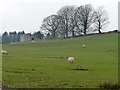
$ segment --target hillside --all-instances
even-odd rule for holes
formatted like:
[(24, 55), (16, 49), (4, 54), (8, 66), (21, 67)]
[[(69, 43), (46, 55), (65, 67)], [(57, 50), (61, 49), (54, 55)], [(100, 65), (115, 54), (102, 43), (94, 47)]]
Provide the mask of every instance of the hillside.
[[(78, 38), (73, 38), (61, 40), (53, 40), (31, 43), (11, 44), (3, 45), (3, 49), (7, 51), (8, 51), (9, 55), (3, 55), (3, 84), (9, 87), (18, 88), (38, 88), (42, 87), (49, 88), (69, 88), (67, 87), (74, 88), (74, 87), (81, 88), (79, 87), (86, 88), (95, 88), (99, 86), (99, 84), (108, 81), (113, 83), (118, 81), (118, 34), (116, 33), (108, 33), (110, 34), (95, 35), (89, 36), (85, 36)], [(69, 64), (66, 59), (67, 56), (71, 56), (75, 57), (75, 61), (74, 64)], [(82, 68), (80, 67), (88, 69), (88, 71), (86, 71), (74, 70), (77, 68)], [(84, 43), (86, 46), (84, 49), (82, 46)]]

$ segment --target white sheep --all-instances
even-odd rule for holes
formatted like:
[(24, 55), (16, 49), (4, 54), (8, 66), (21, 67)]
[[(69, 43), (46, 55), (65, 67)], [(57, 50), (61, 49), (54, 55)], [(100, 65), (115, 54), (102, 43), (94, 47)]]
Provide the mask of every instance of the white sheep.
[(83, 44), (82, 47), (85, 48), (87, 46)]
[(3, 55), (7, 55), (9, 53), (7, 51), (3, 50), (1, 50), (1, 54)]
[(72, 64), (73, 64), (74, 60), (74, 57), (67, 57), (68, 62)]

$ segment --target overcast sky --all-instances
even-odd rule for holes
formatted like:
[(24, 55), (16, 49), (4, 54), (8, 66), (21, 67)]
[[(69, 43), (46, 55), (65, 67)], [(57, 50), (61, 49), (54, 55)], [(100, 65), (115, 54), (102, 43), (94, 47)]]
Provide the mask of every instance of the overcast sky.
[(104, 6), (104, 9), (108, 12), (110, 24), (103, 30), (106, 31), (118, 29), (118, 1), (120, 0), (0, 0), (0, 34), (1, 34), (5, 31), (9, 32), (10, 31), (23, 31), (23, 30), (27, 33), (34, 33), (34, 32), (39, 30), (42, 22), (44, 18), (50, 15), (55, 14), (56, 14), (58, 10), (62, 7), (66, 5), (73, 5), (78, 6), (86, 4), (90, 4), (95, 8), (99, 7), (100, 6)]

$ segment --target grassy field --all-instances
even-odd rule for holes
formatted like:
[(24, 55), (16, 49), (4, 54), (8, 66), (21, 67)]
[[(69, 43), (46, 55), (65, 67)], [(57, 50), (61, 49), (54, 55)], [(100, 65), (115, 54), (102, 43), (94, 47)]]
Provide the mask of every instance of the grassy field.
[[(28, 43), (14, 44), (3, 45), (3, 49), (8, 51), (10, 53), (7, 55), (3, 55), (2, 64), (2, 75), (3, 73), (2, 80), (3, 84), (9, 87), (16, 88), (97, 88), (101, 83), (108, 82), (118, 82), (118, 34), (114, 33), (110, 33), (110, 34), (97, 35), (89, 36), (84, 36), (79, 38), (59, 40), (44, 41), (32, 43)], [(75, 60), (74, 64), (71, 64), (67, 62), (66, 57), (69, 56), (74, 56)], [(77, 68), (83, 68), (88, 69), (88, 71), (80, 70), (74, 70)], [(86, 46), (86, 48), (81, 47), (84, 43)]]

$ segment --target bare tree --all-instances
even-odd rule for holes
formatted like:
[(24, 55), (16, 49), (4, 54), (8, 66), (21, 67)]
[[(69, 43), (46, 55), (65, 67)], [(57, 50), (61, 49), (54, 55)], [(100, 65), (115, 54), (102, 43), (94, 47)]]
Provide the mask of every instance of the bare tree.
[(47, 17), (43, 20), (41, 27), (41, 29), (46, 31), (47, 30), (52, 34), (53, 38), (56, 38), (56, 34), (58, 27), (60, 23), (60, 16), (56, 15), (51, 15)]
[(75, 29), (77, 25), (76, 17), (75, 16), (77, 8), (75, 6), (71, 6), (70, 9), (71, 9), (69, 13), (69, 29), (72, 34), (72, 37), (76, 36), (75, 35), (75, 31), (76, 33)]
[(94, 18), (95, 14), (95, 13), (93, 9), (92, 5), (88, 4), (84, 5), (83, 5), (79, 7), (78, 8), (76, 12), (76, 16), (77, 20), (76, 18), (78, 27), (76, 28), (80, 29), (80, 31), (86, 35), (89, 28), (94, 22), (95, 20), (95, 16)]
[(66, 33), (65, 34), (67, 38), (69, 36), (69, 32), (72, 32), (72, 36), (74, 36), (74, 35), (75, 21), (74, 23), (75, 19), (74, 21), (75, 7), (73, 6), (65, 6), (61, 8), (61, 9), (56, 13), (64, 19), (61, 20), (63, 20), (61, 24), (63, 25), (61, 25), (64, 30), (62, 30)]
[(103, 9), (103, 6), (101, 6), (99, 7), (98, 8), (95, 12), (95, 16), (96, 20), (94, 24), (94, 25), (96, 29), (94, 30), (96, 30), (100, 33), (101, 33), (101, 29), (105, 26), (107, 26), (105, 25), (109, 23), (108, 18), (107, 12)]

